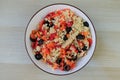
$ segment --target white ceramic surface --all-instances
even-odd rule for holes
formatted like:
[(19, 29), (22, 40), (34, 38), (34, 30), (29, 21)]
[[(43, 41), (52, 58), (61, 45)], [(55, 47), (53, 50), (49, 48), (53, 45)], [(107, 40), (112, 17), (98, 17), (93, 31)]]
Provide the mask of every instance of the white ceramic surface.
[[(72, 73), (77, 71), (84, 67), (89, 61), (91, 58), (94, 52), (96, 44), (96, 35), (94, 27), (92, 23), (85, 13), (83, 12), (79, 9), (73, 6), (65, 4), (53, 4), (55, 5), (50, 5), (45, 7), (41, 9), (37, 12), (33, 15), (35, 16), (33, 16), (28, 24), (27, 29), (26, 27), (25, 40), (26, 49), (30, 57), (36, 66), (45, 71), (46, 72), (54, 74), (63, 75)], [(67, 72), (65, 71), (56, 70), (52, 70), (52, 68), (51, 68), (46, 64), (41, 61), (36, 60), (34, 57), (34, 55), (33, 55), (30, 41), (29, 36), (32, 30), (36, 28), (37, 25), (41, 19), (44, 19), (42, 18), (50, 12), (53, 11), (60, 9), (64, 9), (65, 8), (69, 8), (73, 11), (79, 16), (80, 16), (89, 23), (90, 30), (92, 35), (93, 42), (86, 56), (78, 60), (76, 67), (74, 69)]]

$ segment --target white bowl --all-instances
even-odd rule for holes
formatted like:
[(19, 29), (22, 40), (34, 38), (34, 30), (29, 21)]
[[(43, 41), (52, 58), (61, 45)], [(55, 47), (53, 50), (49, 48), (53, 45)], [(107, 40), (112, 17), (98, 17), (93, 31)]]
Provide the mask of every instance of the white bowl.
[[(96, 36), (95, 29), (89, 17), (82, 11), (78, 8), (74, 6), (68, 4), (64, 4), (59, 3), (55, 4), (49, 5), (41, 9), (34, 14), (30, 20), (27, 26), (25, 33), (25, 46), (28, 54), (34, 64), (39, 68), (44, 71), (52, 74), (63, 75), (70, 74), (75, 72), (83, 68), (90, 60), (93, 55), (96, 45)], [(41, 21), (44, 17), (44, 16), (48, 14), (48, 13), (59, 9), (63, 9), (65, 8), (69, 8), (77, 14), (77, 15), (82, 17), (83, 19), (89, 23), (90, 30), (92, 35), (92, 39), (93, 41), (91, 46), (87, 53), (87, 55), (77, 61), (77, 64), (75, 68), (67, 72), (65, 71), (56, 70), (52, 70), (47, 64), (41, 61), (39, 61), (35, 59), (33, 54), (32, 51), (30, 40), (29, 36), (30, 34), (33, 29), (36, 29), (36, 27), (40, 20)]]

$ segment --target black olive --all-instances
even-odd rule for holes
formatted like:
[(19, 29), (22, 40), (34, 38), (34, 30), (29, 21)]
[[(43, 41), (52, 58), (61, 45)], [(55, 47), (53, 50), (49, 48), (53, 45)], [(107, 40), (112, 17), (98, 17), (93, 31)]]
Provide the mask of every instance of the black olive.
[(62, 58), (57, 58), (56, 63), (59, 64), (62, 62)]
[(40, 53), (36, 53), (38, 54), (35, 54), (35, 58), (38, 60), (42, 59), (42, 55)]
[(66, 32), (68, 33), (73, 29), (71, 27), (66, 27)]
[(71, 62), (71, 58), (66, 57), (68, 61), (69, 59)]
[(49, 27), (49, 28), (54, 26), (55, 25), (51, 22), (48, 22), (50, 23), (46, 25)]
[(79, 34), (75, 37), (78, 39), (85, 39), (85, 36), (81, 34)]
[(81, 50), (78, 48), (76, 48), (79, 54), (80, 52), (81, 54)]
[(78, 50), (78, 53), (81, 53), (81, 50)]
[(50, 21), (46, 20), (45, 19), (44, 24), (48, 24), (47, 25), (50, 23), (48, 22)]
[(71, 58), (66, 57), (68, 58), (67, 59), (71, 61), (71, 60), (76, 61), (77, 59), (77, 54), (76, 56), (72, 55), (71, 54)]
[(64, 67), (64, 71), (69, 71), (71, 69), (69, 65), (66, 64)]
[(87, 49), (87, 46), (83, 45), (85, 46), (81, 49), (84, 51), (88, 50)]
[(40, 39), (38, 42), (39, 45), (42, 45), (44, 41), (43, 39)]
[(89, 27), (89, 25), (87, 21), (85, 21), (84, 23), (83, 21), (83, 25), (87, 27)]
[(67, 36), (65, 34), (63, 38), (64, 41), (68, 40)]
[(77, 59), (77, 54), (76, 56), (72, 56), (72, 59), (70, 60), (76, 61)]
[(48, 22), (50, 21), (46, 20), (45, 19), (44, 24), (47, 24), (47, 28), (48, 26), (49, 28), (54, 26), (53, 22)]

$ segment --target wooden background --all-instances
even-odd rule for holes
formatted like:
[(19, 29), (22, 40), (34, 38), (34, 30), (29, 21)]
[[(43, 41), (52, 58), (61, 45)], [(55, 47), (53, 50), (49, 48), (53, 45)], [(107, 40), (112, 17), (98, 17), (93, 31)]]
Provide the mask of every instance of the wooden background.
[[(0, 0), (0, 80), (74, 80), (120, 80), (120, 0)], [(64, 76), (59, 76), (48, 74), (38, 69), (31, 61), (26, 52), (24, 44), (24, 35), (26, 26), (31, 17), (36, 11), (45, 6), (54, 3), (67, 3), (75, 6), (79, 8), (85, 12), (91, 19), (96, 29), (97, 35), (97, 47), (93, 57), (91, 61), (81, 70), (80, 71), (70, 75)]]

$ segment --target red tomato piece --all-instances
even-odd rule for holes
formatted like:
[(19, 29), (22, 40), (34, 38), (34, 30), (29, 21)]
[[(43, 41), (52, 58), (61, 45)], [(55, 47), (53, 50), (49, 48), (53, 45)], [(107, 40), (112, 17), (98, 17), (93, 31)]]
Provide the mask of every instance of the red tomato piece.
[(51, 61), (47, 60), (47, 62), (49, 65), (53, 65), (53, 63)]
[(80, 46), (81, 49), (84, 45), (84, 43), (80, 41), (78, 41), (78, 45)]
[(57, 35), (57, 33), (52, 33), (51, 35), (50, 33), (50, 38), (48, 39), (53, 40)]
[(47, 35), (47, 30), (43, 30), (41, 31), (44, 36)]
[(56, 14), (61, 15), (62, 13), (62, 11), (60, 10), (56, 12), (58, 13)]
[(38, 43), (37, 40), (36, 42), (32, 42), (31, 45), (32, 49), (35, 49)]
[(89, 48), (92, 44), (92, 40), (93, 39), (89, 38), (87, 39), (89, 43)]
[(55, 24), (54, 29), (57, 30), (58, 28), (57, 24), (56, 26)]
[(67, 27), (71, 27), (73, 25), (73, 21), (70, 21), (66, 23), (67, 25)]
[(56, 48), (61, 48), (61, 45), (56, 45)]
[(35, 49), (35, 42), (32, 42), (31, 45), (32, 49)]

